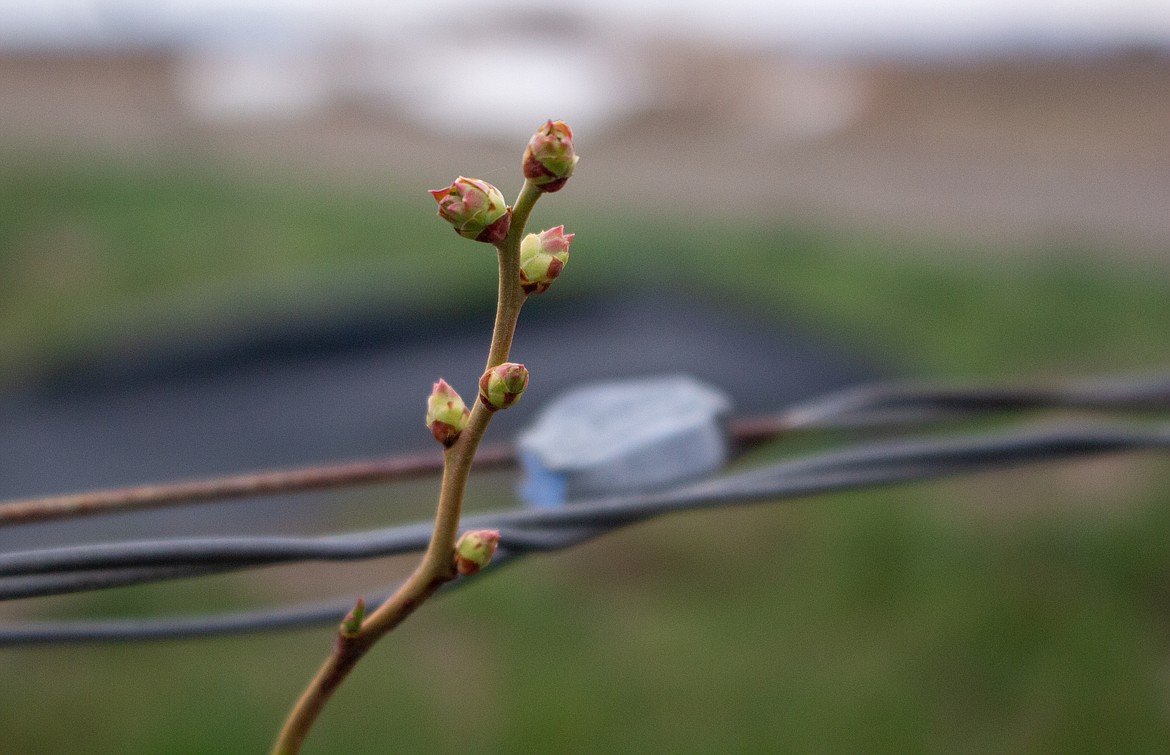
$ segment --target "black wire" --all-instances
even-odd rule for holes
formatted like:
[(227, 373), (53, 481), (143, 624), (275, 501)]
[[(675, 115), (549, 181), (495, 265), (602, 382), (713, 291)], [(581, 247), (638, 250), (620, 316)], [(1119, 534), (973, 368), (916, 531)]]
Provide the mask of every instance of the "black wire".
[[(504, 560), (511, 560), (527, 552), (565, 548), (629, 524), (666, 513), (716, 505), (729, 505), (788, 498), (874, 485), (921, 480), (961, 473), (1100, 453), (1149, 449), (1170, 450), (1170, 427), (1076, 426), (942, 440), (884, 442), (782, 463), (662, 493), (618, 497), (552, 509), (517, 511), (468, 518), (464, 527), (501, 527)], [(156, 619), (33, 625), (0, 629), (0, 645), (160, 638), (277, 629), (340, 619), (353, 601), (347, 601), (341, 609), (342, 602), (219, 615)], [(311, 543), (325, 542), (324, 552), (336, 557), (340, 544), (353, 536), (365, 550), (372, 547), (372, 533), (300, 539), (295, 545), (300, 557), (312, 550)], [(378, 531), (384, 535), (417, 537), (418, 524)], [(166, 570), (159, 578), (173, 578), (175, 568), (210, 569), (206, 564), (147, 567)], [(181, 545), (173, 553), (192, 556), (194, 541), (176, 541)], [(168, 542), (147, 544), (159, 548), (153, 555), (161, 563)], [(253, 564), (225, 562), (217, 566), (229, 569)], [(234, 540), (235, 556), (243, 552), (243, 538)], [(273, 543), (254, 539), (262, 552)], [(30, 553), (69, 553), (77, 548)], [(74, 553), (71, 564), (81, 563)]]
[[(1036, 429), (941, 440), (883, 441), (779, 463), (667, 491), (576, 502), (556, 509), (528, 509), (468, 517), (462, 522), (465, 528), (505, 528), (505, 540), (513, 550), (542, 549), (539, 539), (565, 527), (610, 527), (673, 511), (698, 507), (749, 501), (762, 497), (801, 495), (839, 489), (850, 476), (878, 480), (907, 481), (963, 471), (1115, 451), (1165, 447), (1170, 441), (1170, 426), (1153, 429), (1098, 425)], [(214, 566), (219, 571), (291, 562), (360, 560), (424, 550), (431, 532), (431, 524), (422, 522), (377, 530), (316, 537), (245, 537), (177, 539), (94, 544), (0, 554), (0, 600), (66, 591), (75, 583), (67, 579), (15, 582), (9, 578), (88, 572), (91, 583), (100, 587), (196, 575)]]
[[(224, 573), (228, 571), (287, 562), (269, 559), (230, 561), (208, 565), (182, 563), (129, 567), (117, 567), (90, 566), (74, 569), (68, 565), (58, 570), (37, 568), (21, 573), (0, 577), (0, 600), (12, 600), (134, 585), (167, 580)], [(577, 530), (559, 528), (552, 530), (506, 529), (501, 535), (513, 552), (524, 553), (567, 547), (568, 541), (576, 537), (575, 543), (604, 532), (604, 528), (581, 528)], [(341, 560), (355, 560), (424, 550), (427, 542), (425, 538), (416, 547), (398, 547), (411, 544), (410, 540), (395, 542), (399, 533), (392, 529), (386, 532), (390, 550), (360, 555), (360, 548)], [(316, 556), (309, 558), (287, 560), (328, 560)], [(303, 551), (310, 543), (297, 543)], [(158, 545), (165, 546), (167, 541), (159, 541)], [(122, 562), (120, 555), (112, 561)], [(130, 543), (140, 547), (146, 543)], [(372, 533), (354, 533), (358, 535), (368, 535)], [(72, 556), (85, 554), (62, 554)]]
[[(420, 551), (426, 549), (433, 526), (430, 522), (419, 522), (382, 529), (316, 537), (219, 537), (134, 541), (80, 545), (0, 554), (0, 586), (5, 578), (29, 575), (120, 570), (127, 575), (160, 567), (215, 567), (231, 569), (311, 560), (328, 561), (360, 560)], [(511, 548), (515, 550), (541, 550), (547, 547), (541, 533), (517, 529), (506, 533)], [(498, 527), (488, 523), (477, 528)]]
[[(663, 492), (578, 502), (559, 509), (524, 510), (468, 517), (462, 526), (502, 528), (502, 547), (491, 568), (530, 552), (564, 548), (629, 524), (673, 511), (781, 499), (866, 486), (912, 481), (1012, 465), (1115, 451), (1170, 448), (1170, 427), (1084, 425), (948, 439), (873, 443), (783, 462)], [(37, 550), (0, 555), (0, 599), (13, 599), (220, 573), (228, 570), (299, 561), (365, 559), (424, 549), (430, 533), (431, 522), (368, 531), (310, 538), (214, 538), (116, 543)], [(1143, 378), (1113, 379), (1038, 388), (944, 388), (907, 384), (885, 384), (851, 389), (795, 407), (773, 418), (780, 427), (846, 427), (905, 424), (1020, 410), (1062, 408), (1121, 411), (1170, 410), (1170, 375)], [(340, 620), (353, 603), (348, 600), (203, 616), (32, 624), (0, 630), (0, 645), (46, 642), (151, 639), (285, 628)]]
[(175, 579), (210, 575), (226, 571), (220, 567), (202, 567), (183, 564), (174, 566), (158, 566), (130, 568), (93, 569), (13, 576), (0, 578), (0, 600), (11, 600), (88, 591)]
[(1170, 408), (1170, 376), (1157, 374), (1149, 376), (1087, 380), (1049, 386), (987, 387), (956, 387), (924, 385), (916, 383), (882, 383), (845, 389), (799, 405), (780, 414), (778, 418), (783, 426), (819, 428), (898, 425), (1010, 411), (1053, 409), (1073, 409), (1099, 411), (1164, 411)]
[(610, 525), (636, 521), (667, 512), (739, 502), (775, 496), (805, 495), (849, 486), (825, 481), (869, 470), (881, 477), (884, 469), (893, 482), (932, 478), (931, 470), (940, 465), (941, 474), (948, 474), (954, 464), (968, 471), (1125, 450), (1160, 449), (1170, 448), (1170, 426), (1163, 425), (1151, 428), (1116, 425), (1081, 425), (1058, 428), (1040, 428), (1004, 433), (973, 435), (957, 439), (871, 443), (848, 450), (815, 455), (801, 460), (782, 462), (760, 469), (719, 478), (665, 492), (611, 498), (559, 507), (469, 517), (464, 524), (471, 527), (501, 526), (585, 526)]
[[(354, 605), (354, 597), (271, 608), (204, 615), (142, 619), (128, 618), (70, 622), (32, 622), (16, 627), (0, 627), (0, 647), (54, 644), (182, 639), (290, 629), (339, 623)], [(491, 564), (474, 577), (485, 575), (496, 571), (519, 556), (500, 548)], [(373, 611), (393, 593), (393, 589), (367, 601), (367, 611)], [(468, 578), (462, 577), (441, 586), (440, 594), (470, 582)]]

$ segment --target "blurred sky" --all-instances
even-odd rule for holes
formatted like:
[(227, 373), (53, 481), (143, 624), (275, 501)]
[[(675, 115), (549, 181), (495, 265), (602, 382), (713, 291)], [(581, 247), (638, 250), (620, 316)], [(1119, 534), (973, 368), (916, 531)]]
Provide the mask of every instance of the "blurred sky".
[[(1170, 3), (1165, 0), (966, 0), (885, 0), (875, 3), (856, 0), (795, 0), (783, 3), (760, 0), (651, 0), (632, 4), (626, 0), (593, 0), (589, 3), (557, 8), (535, 0), (480, 0), (473, 5), (476, 16), (498, 7), (565, 11), (657, 30), (727, 37), (830, 51), (902, 48), (918, 49), (1048, 44), (1170, 44)], [(0, 0), (0, 43), (91, 41), (110, 34), (181, 35), (247, 19), (257, 25), (279, 19), (288, 25), (319, 29), (335, 26), (376, 30), (379, 25), (438, 18), (453, 20), (448, 13), (437, 12), (434, 0), (174, 0), (167, 2), (139, 0)]]

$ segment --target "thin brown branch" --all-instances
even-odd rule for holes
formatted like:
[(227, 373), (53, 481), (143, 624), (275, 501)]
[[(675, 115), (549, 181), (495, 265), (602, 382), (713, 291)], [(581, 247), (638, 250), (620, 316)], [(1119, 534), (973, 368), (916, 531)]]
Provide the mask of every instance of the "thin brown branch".
[[(0, 501), (0, 526), (136, 509), (142, 509), (197, 502), (301, 492), (407, 480), (440, 474), (443, 467), (441, 451), (358, 460), (277, 470), (267, 470), (195, 480), (107, 489), (54, 496), (37, 497)], [(783, 424), (770, 417), (734, 421), (728, 429), (737, 442), (753, 443), (765, 440), (783, 429)], [(506, 443), (480, 447), (475, 455), (474, 468), (478, 470), (506, 468), (516, 463), (515, 449)]]
[[(404, 480), (439, 474), (443, 466), (441, 452), (402, 455), (280, 470), (271, 470), (173, 483), (152, 484), (63, 495), (10, 500), (0, 503), (0, 526), (133, 509), (140, 509), (193, 502), (300, 492)], [(504, 443), (479, 449), (475, 461), (475, 469), (501, 468), (515, 464), (515, 450)]]
[[(442, 453), (437, 451), (274, 470), (266, 470), (194, 480), (88, 491), (62, 495), (0, 500), (0, 526), (4, 526), (63, 518), (198, 502), (311, 491), (408, 480), (439, 474), (443, 468)], [(780, 414), (754, 418), (737, 418), (729, 424), (728, 433), (738, 444), (752, 444), (768, 440), (788, 428)], [(480, 447), (475, 455), (474, 468), (480, 470), (507, 468), (517, 463), (515, 449), (506, 443)]]

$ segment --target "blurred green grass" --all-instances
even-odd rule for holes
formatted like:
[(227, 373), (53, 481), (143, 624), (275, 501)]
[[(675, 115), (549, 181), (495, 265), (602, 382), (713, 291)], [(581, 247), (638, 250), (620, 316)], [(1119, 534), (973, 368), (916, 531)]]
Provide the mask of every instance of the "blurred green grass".
[[(530, 559), (428, 606), (372, 654), (327, 709), (307, 752), (857, 752), (1165, 752), (1170, 745), (1170, 512), (1170, 475), (1153, 459), (1050, 468), (816, 499), (803, 503), (686, 515), (635, 528), (567, 553)], [(381, 305), (392, 315), (488, 303), (493, 295), (491, 251), (461, 242), (435, 218), (427, 194), (345, 190), (298, 181), (257, 183), (211, 166), (45, 165), (13, 158), (0, 178), (0, 367), (16, 380), (68, 355), (130, 337), (157, 337), (200, 321), (214, 328)], [(811, 226), (597, 213), (574, 202), (570, 188), (537, 207), (536, 225), (564, 222), (577, 234), (572, 263), (554, 293), (571, 295), (618, 287), (682, 286), (775, 321), (796, 317), (836, 342), (881, 356), (913, 375), (1008, 377), (1148, 369), (1170, 362), (1170, 286), (1164, 272), (1094, 250), (1021, 249), (992, 265), (977, 247)], [(153, 644), (0, 650), (0, 753), (237, 753), (264, 751), (286, 709), (328, 647), (328, 629), (265, 636)], [(26, 604), (31, 616), (191, 610), (280, 600), (285, 590), (278, 579), (253, 576), (157, 586)]]
[[(494, 263), (489, 247), (467, 248), (437, 219), (427, 192), (387, 186), (386, 192), (312, 184), (304, 176), (259, 184), (214, 166), (129, 167), (116, 163), (37, 163), (12, 157), (0, 179), (0, 373), (18, 376), (50, 360), (126, 338), (165, 338), (171, 331), (203, 322), (211, 330), (247, 323), (325, 316), (354, 307), (381, 306), (392, 316), (461, 309), (493, 300)], [(885, 352), (912, 371), (951, 375), (1141, 367), (1170, 355), (1170, 286), (1165, 268), (1063, 243), (997, 253), (925, 237), (826, 228), (796, 222), (726, 221), (596, 211), (561, 193), (538, 204), (532, 224), (546, 227), (563, 221), (575, 232), (573, 274), (557, 284), (560, 295), (662, 286), (683, 286), (772, 320), (795, 316), (847, 343)]]

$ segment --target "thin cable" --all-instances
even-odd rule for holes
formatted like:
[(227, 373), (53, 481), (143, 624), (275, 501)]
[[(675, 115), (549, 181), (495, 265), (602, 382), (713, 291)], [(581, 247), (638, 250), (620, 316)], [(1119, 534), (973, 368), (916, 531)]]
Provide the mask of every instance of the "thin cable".
[[(223, 561), (212, 564), (188, 563), (138, 565), (121, 567), (101, 566), (104, 553), (69, 554), (57, 564), (61, 568), (46, 568), (45, 564), (0, 577), (0, 601), (21, 599), (128, 586), (191, 577), (196, 577), (290, 561), (323, 560), (356, 560), (425, 550), (427, 535), (419, 537), (412, 530), (427, 530), (429, 523), (419, 523), (385, 531), (387, 537), (382, 541), (388, 547), (369, 550), (369, 543), (360, 543), (358, 547), (344, 552), (344, 558), (325, 559), (315, 556), (298, 559), (282, 559), (262, 558)], [(565, 527), (554, 531), (514, 529), (502, 532), (511, 550), (522, 553), (566, 547), (571, 539), (576, 542), (604, 532), (604, 528), (580, 528), (580, 532)], [(105, 563), (132, 563), (120, 553)], [(313, 544), (300, 542), (296, 544), (302, 551)], [(84, 564), (86, 558), (92, 558), (97, 567)], [(280, 543), (264, 542), (265, 547), (279, 547)], [(354, 533), (358, 536), (367, 536), (373, 533)]]
[[(814, 457), (797, 464), (798, 472), (784, 472), (780, 464), (769, 468), (772, 474), (748, 473), (731, 478), (735, 484), (722, 488), (710, 484), (694, 485), (671, 494), (644, 495), (639, 506), (631, 509), (631, 497), (548, 511), (510, 512), (495, 516), (494, 521), (520, 528), (506, 531), (500, 540), (508, 561), (528, 551), (561, 549), (632, 523), (665, 513), (710, 505), (731, 505), (763, 500), (780, 500), (813, 494), (908, 481), (1089, 454), (1147, 449), (1170, 450), (1170, 426), (1141, 432), (1099, 427), (1090, 429), (1048, 429), (1006, 438), (985, 436), (944, 442), (890, 444), (883, 455), (870, 446), (838, 455), (849, 457), (848, 463), (829, 464)], [(353, 602), (329, 602), (323, 614), (321, 604), (218, 615), (158, 619), (42, 624), (0, 629), (0, 645), (162, 638), (279, 629), (338, 619)], [(484, 526), (494, 519), (489, 515), (474, 518), (473, 526)]]
[[(303, 603), (275, 608), (204, 615), (141, 619), (115, 619), (69, 622), (31, 622), (18, 627), (0, 627), (0, 647), (28, 646), (32, 645), (182, 639), (291, 629), (339, 623), (355, 603), (353, 597), (334, 600)], [(495, 572), (521, 555), (500, 548), (490, 565), (472, 578), (464, 577), (442, 585), (440, 594), (464, 585), (473, 579)], [(372, 611), (394, 593), (390, 590), (367, 602), (367, 610)]]
[(1170, 375), (1153, 376), (1100, 378), (1043, 386), (936, 386), (910, 382), (881, 383), (845, 389), (792, 407), (772, 416), (738, 420), (733, 422), (742, 438), (768, 437), (784, 430), (906, 426), (981, 415), (991, 415), (1010, 411), (1063, 410), (1147, 412), (1170, 410)]
[[(560, 508), (515, 510), (464, 518), (463, 527), (530, 529), (607, 526), (663, 513), (806, 489), (802, 481), (828, 479), (834, 474), (856, 474), (890, 467), (916, 470), (902, 473), (905, 479), (926, 479), (935, 467), (944, 475), (954, 468), (979, 469), (1115, 451), (1165, 447), (1170, 441), (1170, 426), (1154, 429), (1109, 425), (1084, 425), (915, 441), (884, 441), (778, 463), (666, 491), (576, 502)], [(176, 539), (94, 544), (0, 554), (0, 577), (75, 571), (185, 566), (201, 568), (212, 566), (231, 569), (307, 560), (338, 561), (372, 558), (423, 550), (429, 537), (430, 523), (422, 522), (384, 529), (315, 537), (243, 537)]]
[(223, 572), (223, 568), (186, 565), (115, 569), (99, 569), (5, 577), (0, 578), (0, 600), (12, 600), (89, 591), (183, 578), (203, 576)]

